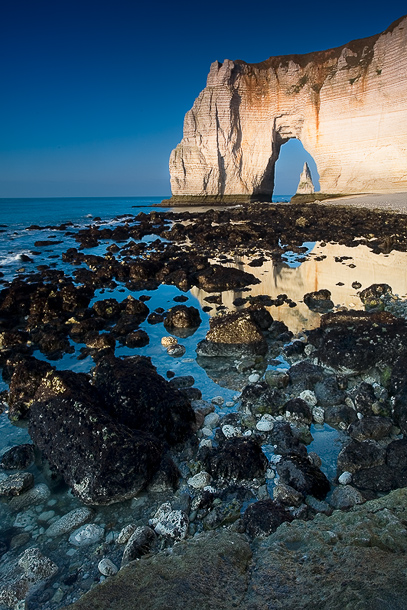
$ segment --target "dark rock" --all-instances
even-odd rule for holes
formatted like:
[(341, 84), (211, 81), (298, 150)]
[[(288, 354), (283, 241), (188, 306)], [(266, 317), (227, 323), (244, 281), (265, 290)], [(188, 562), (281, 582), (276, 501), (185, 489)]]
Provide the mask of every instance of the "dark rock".
[(391, 470), (396, 481), (398, 487), (407, 487), (407, 440), (406, 438), (393, 441), (386, 447), (386, 464)]
[(308, 459), (295, 454), (286, 454), (277, 465), (277, 471), (282, 481), (286, 484), (292, 487), (306, 496), (311, 495), (320, 500), (324, 499), (330, 489), (330, 485), (328, 480), (321, 470), (312, 464)]
[(365, 416), (369, 416), (373, 415), (372, 406), (377, 400), (374, 392), (374, 388), (369, 384), (365, 382), (363, 382), (357, 386), (347, 393), (352, 402), (356, 411), (361, 413)]
[(397, 483), (392, 470), (385, 464), (381, 464), (370, 468), (359, 470), (353, 474), (352, 481), (353, 485), (359, 489), (377, 492), (385, 492), (397, 488)]
[(149, 344), (149, 336), (144, 330), (140, 329), (130, 333), (126, 336), (125, 341), (126, 346), (130, 348), (137, 348), (144, 347)]
[(143, 301), (146, 299), (139, 298), (141, 299), (136, 299), (130, 295), (120, 304), (124, 312), (124, 314), (132, 316), (137, 320), (137, 323), (140, 323), (145, 320), (149, 313), (149, 309)]
[(198, 311), (195, 307), (183, 305), (176, 305), (168, 311), (164, 323), (166, 329), (171, 332), (181, 329), (197, 329), (201, 323), (201, 318)]
[(346, 471), (353, 473), (355, 473), (359, 470), (381, 465), (384, 464), (386, 453), (384, 449), (379, 445), (376, 442), (368, 440), (360, 442), (360, 441), (353, 440), (342, 449), (338, 456), (338, 460), (337, 465), (339, 473)]
[(122, 568), (132, 561), (136, 560), (150, 552), (157, 539), (157, 537), (153, 529), (147, 526), (141, 526), (136, 529), (129, 539), (124, 550), (121, 565)]
[(292, 521), (292, 517), (282, 504), (270, 499), (265, 500), (261, 500), (252, 504), (247, 508), (242, 517), (242, 523), (245, 530), (250, 537), (262, 537), (267, 536), (274, 532), (283, 522)]
[(228, 482), (232, 482), (249, 481), (255, 478), (264, 477), (268, 462), (260, 446), (255, 440), (247, 438), (231, 438), (222, 443), (219, 447), (212, 450), (206, 459), (206, 466), (207, 470), (216, 480)]
[(348, 425), (353, 423), (353, 422), (357, 421), (357, 413), (353, 408), (343, 404), (325, 407), (324, 416), (326, 423), (336, 425), (342, 422)]
[(305, 347), (305, 345), (303, 341), (295, 341), (290, 344), (284, 347), (283, 351), (285, 355), (285, 356), (290, 357), (297, 356), (303, 354)]
[(44, 361), (29, 356), (8, 364), (12, 372), (8, 397), (9, 411), (9, 416), (10, 420), (14, 421), (22, 419), (26, 417), (37, 390), (42, 381), (43, 377), (49, 372), (54, 370), (50, 364)]
[(165, 317), (161, 314), (155, 312), (151, 312), (147, 318), (147, 322), (150, 324), (156, 324), (164, 322)]
[(12, 447), (1, 456), (0, 467), (6, 470), (24, 470), (33, 464), (35, 456), (34, 451), (34, 446), (31, 444), (24, 444)]
[(241, 394), (241, 403), (244, 408), (249, 410), (253, 414), (259, 414), (268, 413), (272, 415), (281, 414), (284, 402), (284, 398), (282, 392), (275, 388), (270, 387), (267, 382), (257, 382), (259, 383), (249, 384), (245, 386)]
[(285, 403), (283, 410), (286, 417), (292, 420), (301, 425), (310, 425), (312, 422), (312, 413), (310, 408), (306, 402), (300, 398), (295, 398), (297, 399), (292, 399)]
[(207, 334), (206, 340), (199, 342), (196, 349), (198, 356), (212, 356), (237, 357), (248, 354), (265, 354), (267, 351), (267, 344), (260, 328), (254, 320), (250, 311), (242, 310), (242, 311), (230, 313), (210, 319), (210, 329)]
[(104, 300), (96, 301), (93, 305), (93, 310), (95, 311), (96, 315), (102, 318), (107, 319), (112, 319), (118, 316), (121, 310), (120, 306), (116, 299), (106, 299)]
[(101, 396), (83, 396), (81, 391), (76, 393), (72, 388), (71, 393), (65, 392), (56, 397), (31, 404), (29, 431), (34, 442), (48, 461), (52, 469), (63, 477), (76, 496), (85, 504), (109, 504), (133, 497), (141, 490), (146, 487), (160, 466), (163, 450), (161, 443), (153, 436), (141, 431), (134, 431), (115, 421), (100, 409)]
[(318, 405), (324, 407), (328, 407), (337, 404), (342, 403), (344, 399), (344, 393), (339, 389), (337, 379), (334, 375), (327, 377), (323, 380), (315, 384), (314, 391), (318, 401)]
[(174, 377), (171, 379), (169, 383), (171, 387), (178, 389), (189, 388), (193, 386), (195, 382), (195, 379), (190, 375), (185, 375), (187, 376)]
[(275, 454), (282, 455), (297, 454), (304, 458), (308, 457), (306, 448), (293, 433), (291, 428), (288, 422), (278, 421), (274, 423), (274, 427), (269, 436), (270, 443), (275, 445)]
[(291, 383), (297, 392), (300, 392), (307, 389), (313, 390), (315, 385), (319, 382), (322, 382), (324, 378), (324, 372), (323, 367), (304, 361), (290, 367), (288, 371)]
[(367, 310), (381, 310), (384, 308), (384, 304), (381, 298), (384, 295), (392, 295), (392, 291), (391, 287), (387, 284), (383, 283), (384, 284), (374, 284), (368, 287), (359, 293), (359, 296), (364, 305)]
[(305, 294), (303, 298), (304, 302), (310, 310), (317, 312), (325, 312), (333, 308), (334, 304), (331, 298), (331, 291), (324, 289), (321, 290)]
[(393, 425), (392, 419), (378, 416), (367, 416), (349, 426), (348, 433), (352, 438), (358, 441), (362, 441), (367, 439), (378, 440), (389, 436)]
[(112, 355), (107, 355), (99, 360), (94, 372), (94, 382), (95, 386), (105, 398), (107, 410), (114, 419), (134, 430), (142, 430), (150, 433), (172, 444), (182, 441), (192, 433), (192, 427), (195, 421), (194, 413), (188, 400), (178, 391), (172, 388), (166, 380), (158, 374), (148, 358), (138, 356), (122, 359), (116, 358)]
[(330, 501), (331, 505), (336, 509), (343, 510), (347, 510), (356, 505), (364, 503), (366, 500), (359, 490), (350, 485), (340, 485), (335, 488), (332, 494)]
[(207, 292), (217, 292), (227, 290), (236, 290), (252, 284), (257, 284), (261, 282), (253, 275), (232, 267), (224, 267), (216, 264), (196, 274), (196, 285)]
[(273, 499), (287, 506), (292, 506), (299, 507), (304, 501), (304, 495), (290, 486), (283, 483), (279, 483), (273, 487)]
[(7, 479), (0, 481), (0, 496), (7, 497), (19, 495), (30, 489), (34, 486), (34, 477), (32, 473), (26, 472), (18, 472), (20, 473), (13, 474), (7, 477)]

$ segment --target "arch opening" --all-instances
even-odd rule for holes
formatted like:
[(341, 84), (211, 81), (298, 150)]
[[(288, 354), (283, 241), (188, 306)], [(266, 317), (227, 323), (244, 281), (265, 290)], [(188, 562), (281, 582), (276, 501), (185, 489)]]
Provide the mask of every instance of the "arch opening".
[(290, 198), (296, 193), (301, 173), (306, 162), (310, 169), (314, 186), (316, 192), (320, 190), (319, 175), (316, 164), (312, 156), (305, 149), (301, 141), (296, 138), (290, 138), (281, 145), (274, 169), (274, 180), (273, 201), (281, 200), (281, 197)]

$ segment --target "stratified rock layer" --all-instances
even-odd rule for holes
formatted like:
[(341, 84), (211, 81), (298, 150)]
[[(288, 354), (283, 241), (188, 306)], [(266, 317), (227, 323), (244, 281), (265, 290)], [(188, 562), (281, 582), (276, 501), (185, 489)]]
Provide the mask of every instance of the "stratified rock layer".
[(270, 200), (274, 186), (274, 168), (282, 145), (292, 138), (298, 138), (316, 162), (320, 177), (320, 192), (329, 194), (369, 192), (373, 193), (407, 191), (407, 17), (403, 17), (391, 25), (385, 32), (329, 50), (300, 55), (274, 57), (257, 64), (248, 64), (241, 60), (212, 63), (206, 86), (185, 118), (183, 140), (172, 152), (170, 159), (171, 182), (173, 201), (216, 200), (228, 201)]

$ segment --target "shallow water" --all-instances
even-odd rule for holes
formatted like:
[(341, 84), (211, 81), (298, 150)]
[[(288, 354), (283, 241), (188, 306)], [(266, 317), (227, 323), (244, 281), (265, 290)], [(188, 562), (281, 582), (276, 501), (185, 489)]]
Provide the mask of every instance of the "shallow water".
[[(306, 242), (302, 254), (285, 253), (282, 262), (267, 261), (260, 267), (251, 267), (248, 257), (235, 257), (231, 265), (255, 275), (262, 282), (251, 287), (249, 291), (226, 291), (221, 294), (222, 304), (229, 310), (235, 310), (234, 299), (243, 296), (269, 295), (274, 298), (283, 292), (296, 303), (296, 308), (285, 305), (268, 308), (274, 319), (284, 321), (295, 334), (319, 325), (320, 315), (309, 310), (303, 302), (303, 294), (324, 288), (330, 289), (336, 307), (363, 308), (357, 292), (373, 283), (385, 282), (391, 285), (394, 293), (404, 297), (407, 293), (407, 254), (400, 252), (376, 255), (364, 245), (351, 248), (332, 243)], [(62, 263), (61, 254), (69, 247), (78, 247), (78, 243), (67, 232), (75, 232), (90, 223), (92, 217), (99, 216), (103, 225), (112, 226), (116, 215), (151, 211), (161, 198), (38, 200), (0, 200), (0, 207), (0, 236), (0, 267), (5, 282), (22, 273), (34, 271), (37, 265), (52, 264), (71, 276), (75, 267)], [(139, 326), (149, 334), (150, 342), (145, 348), (135, 350), (117, 345), (116, 356), (140, 354), (149, 356), (161, 375), (171, 371), (177, 376), (192, 375), (205, 400), (221, 395), (225, 403), (216, 409), (222, 415), (239, 408), (239, 393), (247, 383), (252, 370), (237, 374), (235, 367), (228, 361), (212, 363), (210, 367), (197, 360), (195, 349), (197, 342), (206, 337), (210, 316), (217, 314), (219, 306), (213, 306), (209, 313), (203, 311), (208, 294), (194, 287), (188, 294), (187, 304), (199, 308), (202, 323), (195, 333), (178, 341), (187, 349), (182, 358), (171, 358), (161, 344), (161, 338), (169, 334), (162, 324), (151, 325), (146, 321)], [(51, 496), (39, 510), (55, 512), (47, 523), (39, 520), (40, 512), (36, 507), (29, 510), (28, 521), (22, 530), (31, 535), (28, 545), (39, 547), (60, 566), (60, 573), (43, 600), (34, 598), (28, 608), (40, 608), (48, 601), (47, 608), (56, 608), (73, 600), (68, 597), (54, 598), (61, 579), (76, 570), (78, 578), (75, 588), (85, 591), (99, 578), (96, 557), (88, 557), (85, 551), (73, 548), (66, 540), (56, 543), (44, 535), (45, 528), (57, 517), (81, 505), (64, 486), (55, 484)], [(116, 505), (96, 508), (94, 522), (103, 525), (106, 532), (118, 532), (125, 524), (141, 518), (149, 501), (142, 497)], [(342, 434), (328, 425), (310, 427), (313, 440), (307, 449), (319, 454), (322, 459), (322, 469), (331, 481), (335, 476), (336, 459), (343, 441)], [(131, 294), (137, 299), (141, 294), (151, 297), (146, 303), (151, 312), (160, 307), (166, 310), (175, 305), (174, 297), (184, 294), (174, 286), (163, 285), (153, 291), (132, 292), (120, 284), (114, 289), (97, 291), (94, 300), (113, 298), (121, 301)], [(10, 424), (5, 411), (0, 417), (0, 455), (13, 445), (28, 442), (27, 429)], [(72, 343), (76, 351), (51, 362), (57, 368), (88, 372), (94, 365), (92, 358), (78, 359), (79, 351), (85, 345)], [(0, 503), (0, 536), (15, 526), (18, 515)], [(75, 224), (63, 230), (40, 229), (26, 230), (29, 225), (56, 225), (71, 221)], [(111, 242), (107, 241), (85, 252), (103, 255)], [(286, 370), (290, 364), (278, 353), (279, 362), (268, 367)], [(35, 247), (35, 242), (44, 240), (63, 241), (58, 245)], [(45, 481), (41, 471), (34, 465), (32, 471), (38, 483)], [(35, 262), (22, 262), (21, 254), (27, 254)], [(143, 241), (151, 243), (157, 236), (144, 236)], [(35, 358), (46, 359), (40, 352), (34, 352)], [(8, 388), (2, 380), (0, 390)], [(361, 288), (352, 286), (356, 281)], [(269, 490), (274, 483), (269, 481)]]

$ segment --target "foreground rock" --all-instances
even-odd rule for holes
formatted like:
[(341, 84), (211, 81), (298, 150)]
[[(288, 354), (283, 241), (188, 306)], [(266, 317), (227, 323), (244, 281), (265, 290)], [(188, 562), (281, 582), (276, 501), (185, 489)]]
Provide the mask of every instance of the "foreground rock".
[(194, 608), (198, 610), (215, 610), (221, 606), (225, 609), (256, 610), (263, 608), (316, 610), (315, 608), (338, 610), (345, 608), (380, 610), (401, 610), (407, 606), (407, 594), (405, 586), (405, 571), (407, 567), (407, 539), (405, 531), (405, 521), (407, 517), (407, 489), (400, 489), (382, 498), (353, 507), (348, 512), (336, 511), (330, 517), (320, 514), (312, 521), (295, 521), (281, 525), (275, 532), (250, 549), (246, 537), (225, 529), (198, 536), (178, 544), (172, 550), (133, 562), (107, 581), (90, 592), (69, 608), (75, 610), (94, 608), (101, 610), (131, 610), (136, 607), (144, 607), (156, 610)]

